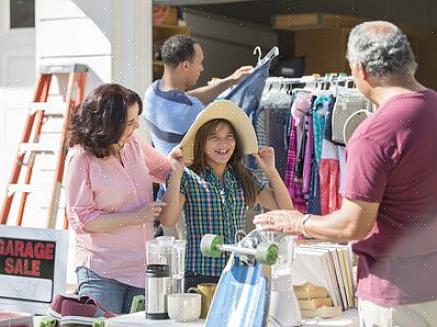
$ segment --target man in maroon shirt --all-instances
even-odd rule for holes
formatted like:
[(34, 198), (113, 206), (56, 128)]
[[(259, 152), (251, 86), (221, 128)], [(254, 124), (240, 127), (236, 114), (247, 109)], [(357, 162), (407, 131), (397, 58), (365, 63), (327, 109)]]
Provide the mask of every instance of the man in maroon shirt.
[(357, 128), (347, 146), (346, 183), (342, 208), (325, 216), (303, 215), (296, 211), (273, 211), (256, 217), (254, 223), (264, 225), (264, 229), (334, 241), (354, 241), (352, 248), (358, 256), (358, 295), (361, 326), (437, 326), (437, 98), (437, 93), (419, 84), (414, 77), (417, 65), (407, 37), (393, 24), (386, 22), (368, 22), (354, 27), (349, 37), (347, 55), (354, 79), (359, 90), (378, 107), (375, 113)]

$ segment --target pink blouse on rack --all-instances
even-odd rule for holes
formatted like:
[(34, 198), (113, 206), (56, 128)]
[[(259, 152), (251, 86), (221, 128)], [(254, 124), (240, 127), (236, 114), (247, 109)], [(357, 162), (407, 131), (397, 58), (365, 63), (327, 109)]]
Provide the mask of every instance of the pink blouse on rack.
[(88, 233), (84, 231), (84, 225), (102, 214), (129, 212), (136, 210), (153, 200), (152, 182), (163, 182), (170, 168), (167, 158), (149, 145), (143, 142), (134, 134), (123, 147), (120, 152), (123, 165), (113, 156), (101, 159), (89, 154), (80, 146), (76, 146), (70, 149), (66, 162), (66, 205), (67, 215), (71, 228), (76, 232), (76, 240), (75, 261), (76, 267), (82, 266), (90, 269), (102, 277), (114, 279), (129, 285), (144, 288), (146, 256), (146, 241), (153, 237), (153, 223), (121, 227), (111, 232), (103, 233)]

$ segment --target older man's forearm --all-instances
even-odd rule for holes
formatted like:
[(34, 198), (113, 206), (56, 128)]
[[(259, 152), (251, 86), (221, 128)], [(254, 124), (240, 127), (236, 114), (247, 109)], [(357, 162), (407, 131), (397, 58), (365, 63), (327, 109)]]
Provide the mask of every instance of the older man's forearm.
[(334, 242), (350, 241), (351, 240), (359, 239), (359, 235), (357, 233), (357, 226), (353, 219), (348, 218), (347, 213), (343, 213), (341, 209), (331, 213), (331, 214), (324, 216), (313, 215), (305, 224), (304, 228), (308, 235), (316, 239), (327, 240)]

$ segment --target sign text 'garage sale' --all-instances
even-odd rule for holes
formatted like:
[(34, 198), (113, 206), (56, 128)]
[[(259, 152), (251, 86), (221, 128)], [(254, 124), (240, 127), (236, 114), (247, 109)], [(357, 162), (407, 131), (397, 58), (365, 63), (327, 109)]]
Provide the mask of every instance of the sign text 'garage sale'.
[(14, 238), (0, 238), (0, 274), (39, 278), (49, 279), (53, 279), (56, 242), (37, 240), (30, 240)]

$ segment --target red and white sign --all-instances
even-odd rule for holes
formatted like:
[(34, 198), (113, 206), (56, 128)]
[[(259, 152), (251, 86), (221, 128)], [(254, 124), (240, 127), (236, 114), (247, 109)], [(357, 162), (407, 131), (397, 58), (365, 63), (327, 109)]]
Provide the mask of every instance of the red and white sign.
[(16, 311), (21, 311), (44, 314), (55, 294), (65, 291), (68, 244), (68, 232), (57, 230), (43, 229), (9, 226), (0, 226), (0, 307)]

